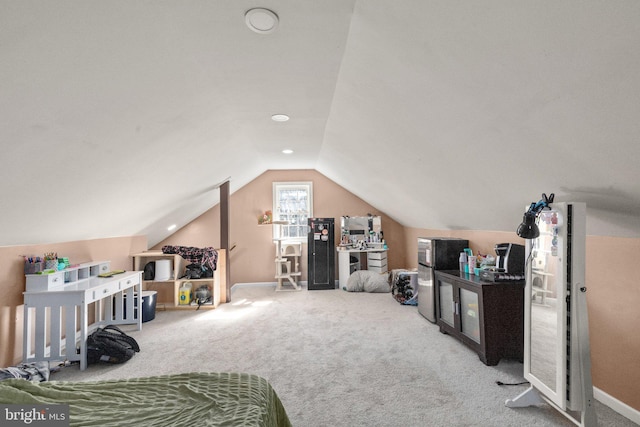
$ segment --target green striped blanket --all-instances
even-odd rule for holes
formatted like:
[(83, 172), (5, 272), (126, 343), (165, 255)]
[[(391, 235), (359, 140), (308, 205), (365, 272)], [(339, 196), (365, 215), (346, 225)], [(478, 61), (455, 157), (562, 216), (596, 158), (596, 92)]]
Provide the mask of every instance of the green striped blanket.
[(0, 404), (70, 404), (70, 426), (133, 426), (137, 427), (150, 426), (264, 426), (291, 427), (290, 422), (281, 401), (267, 380), (255, 375), (239, 373), (186, 373), (132, 379), (79, 382), (61, 382), (56, 381), (37, 383), (16, 379), (0, 381)]

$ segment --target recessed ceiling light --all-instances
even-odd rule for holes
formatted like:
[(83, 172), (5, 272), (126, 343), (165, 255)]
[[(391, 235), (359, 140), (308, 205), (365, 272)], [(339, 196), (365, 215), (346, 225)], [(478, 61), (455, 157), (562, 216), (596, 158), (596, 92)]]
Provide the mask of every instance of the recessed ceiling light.
[(255, 8), (248, 10), (245, 14), (245, 21), (247, 26), (254, 32), (262, 34), (267, 34), (273, 32), (277, 27), (279, 22), (279, 18), (273, 11), (263, 8)]
[(174, 224), (170, 225), (167, 229), (169, 231), (171, 231), (175, 229), (176, 228), (176, 224)]
[(273, 121), (280, 122), (285, 122), (289, 120), (289, 116), (284, 114), (275, 114), (271, 117)]
[(292, 154), (293, 152), (293, 150), (291, 149), (284, 149), (283, 148), (282, 153), (287, 154)]

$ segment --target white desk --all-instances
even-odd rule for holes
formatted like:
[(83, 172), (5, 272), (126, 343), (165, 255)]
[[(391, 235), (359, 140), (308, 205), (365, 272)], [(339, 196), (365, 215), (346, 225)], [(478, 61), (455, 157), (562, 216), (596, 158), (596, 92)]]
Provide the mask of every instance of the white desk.
[(339, 288), (341, 289), (346, 285), (351, 273), (350, 268), (350, 257), (353, 255), (357, 257), (362, 264), (361, 256), (364, 252), (367, 256), (367, 270), (374, 271), (380, 273), (385, 273), (388, 271), (387, 258), (387, 253), (388, 249), (378, 248), (359, 249), (339, 247), (337, 248), (338, 258), (339, 280)]
[[(87, 367), (86, 348), (87, 336), (98, 327), (113, 324), (136, 324), (139, 331), (142, 327), (142, 271), (134, 271), (120, 274), (107, 278), (101, 278), (94, 276), (72, 282), (46, 290), (24, 292), (24, 304), (23, 359), (25, 363), (37, 361), (79, 361), (81, 371)], [(95, 310), (93, 322), (89, 324), (88, 305), (95, 302)]]

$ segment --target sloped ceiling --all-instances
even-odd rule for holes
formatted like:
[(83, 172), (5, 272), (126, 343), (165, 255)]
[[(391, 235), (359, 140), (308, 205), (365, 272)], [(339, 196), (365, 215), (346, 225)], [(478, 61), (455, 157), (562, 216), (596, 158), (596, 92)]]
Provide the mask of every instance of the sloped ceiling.
[[(0, 245), (41, 243), (147, 233), (151, 245), (165, 237), (169, 223), (181, 226), (218, 202), (216, 185), (230, 178), (232, 193), (268, 169), (316, 169), (408, 227), (514, 231), (527, 205), (545, 193), (556, 193), (556, 201), (586, 201), (589, 234), (640, 237), (640, 145), (637, 140), (640, 129), (640, 2), (481, 1), (366, 0), (176, 1), (0, 1), (0, 121), (1, 156)], [(279, 15), (279, 27), (269, 35), (257, 34), (246, 27), (244, 13), (254, 7), (267, 7)], [(292, 116), (287, 123), (275, 123), (269, 118), (279, 112)], [(295, 150), (290, 156), (280, 153), (285, 147)]]

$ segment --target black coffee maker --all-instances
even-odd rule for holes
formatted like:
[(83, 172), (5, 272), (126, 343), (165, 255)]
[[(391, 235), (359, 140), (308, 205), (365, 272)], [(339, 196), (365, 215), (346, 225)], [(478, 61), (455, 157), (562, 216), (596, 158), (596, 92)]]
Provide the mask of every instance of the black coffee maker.
[(525, 246), (511, 243), (495, 244), (495, 251), (497, 256), (496, 263), (497, 271), (503, 271), (512, 274), (524, 274), (525, 256)]

